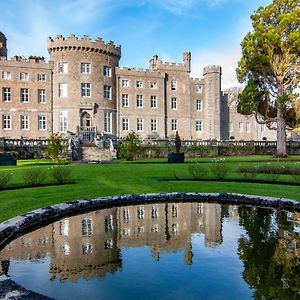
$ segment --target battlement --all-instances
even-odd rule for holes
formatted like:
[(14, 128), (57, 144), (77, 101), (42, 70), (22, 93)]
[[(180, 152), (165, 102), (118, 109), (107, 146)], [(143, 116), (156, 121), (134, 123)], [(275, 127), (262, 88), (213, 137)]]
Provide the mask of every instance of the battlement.
[(221, 66), (215, 65), (210, 65), (205, 67), (204, 66), (203, 72), (203, 76), (204, 76), (210, 73), (219, 73), (221, 76), (222, 72)]
[(184, 62), (183, 63), (173, 62), (165, 62), (160, 59), (159, 59), (157, 55), (154, 55), (151, 60), (150, 58), (149, 65), (150, 70), (162, 70), (175, 71), (179, 71), (190, 72), (190, 53), (186, 52), (183, 55)]
[(158, 71), (148, 69), (138, 68), (123, 67), (120, 67), (116, 68), (116, 73), (117, 75), (130, 76), (146, 76), (150, 78), (157, 77), (162, 77), (162, 73)]
[(0, 61), (5, 61), (10, 64), (11, 63), (24, 64), (43, 64), (48, 65), (48, 63), (46, 62), (44, 57), (40, 56), (30, 56), (27, 58), (24, 56), (16, 55), (8, 59), (7, 57), (1, 56), (0, 57)]
[(88, 51), (98, 53), (106, 54), (120, 58), (121, 56), (121, 46), (115, 45), (113, 41), (104, 42), (102, 38), (98, 37), (93, 41), (88, 35), (85, 35), (80, 39), (73, 34), (66, 38), (61, 35), (58, 35), (54, 38), (48, 37), (48, 51), (50, 55), (53, 52), (65, 50), (73, 50)]
[(203, 83), (203, 78), (190, 78), (193, 83), (198, 84), (199, 84)]

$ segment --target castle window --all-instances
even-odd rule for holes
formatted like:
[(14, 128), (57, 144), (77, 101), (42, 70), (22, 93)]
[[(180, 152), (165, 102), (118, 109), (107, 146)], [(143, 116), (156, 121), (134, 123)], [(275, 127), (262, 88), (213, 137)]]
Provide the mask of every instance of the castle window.
[(58, 73), (68, 73), (68, 64), (65, 62), (62, 62), (58, 63)]
[(104, 66), (103, 69), (103, 75), (107, 77), (111, 77), (111, 67), (107, 66)]
[(137, 212), (137, 218), (140, 219), (144, 219), (145, 214), (144, 207), (138, 207)]
[(43, 115), (39, 115), (38, 118), (38, 129), (41, 130), (46, 130), (46, 116)]
[(141, 81), (136, 81), (136, 87), (138, 88), (142, 88), (143, 86), (143, 82)]
[(143, 131), (143, 130), (144, 125), (143, 127), (144, 120), (141, 118), (137, 118), (137, 131)]
[(42, 73), (38, 73), (37, 76), (37, 81), (40, 81), (45, 82), (46, 80), (46, 74)]
[(154, 224), (151, 228), (151, 232), (156, 233), (160, 232), (159, 231), (159, 225), (158, 224)]
[(11, 88), (7, 87), (3, 87), (2, 89), (3, 97), (3, 101), (6, 102), (11, 102)]
[(171, 99), (171, 109), (176, 110), (177, 108), (177, 98), (173, 97)]
[(143, 106), (143, 96), (141, 95), (137, 95), (136, 100), (137, 100), (137, 104), (136, 104), (138, 108), (142, 108)]
[(68, 236), (69, 232), (69, 221), (68, 219), (64, 219), (60, 221), (60, 226), (59, 231), (60, 229), (60, 235), (67, 236)]
[(46, 103), (46, 90), (44, 89), (38, 89), (38, 103)]
[(231, 122), (229, 122), (229, 132), (233, 132), (233, 123)]
[(129, 95), (127, 94), (122, 94), (122, 107), (128, 107), (129, 105)]
[(157, 120), (155, 119), (151, 119), (151, 132), (157, 132)]
[(245, 124), (245, 130), (246, 132), (250, 132), (250, 124), (251, 123), (247, 122)]
[(178, 216), (178, 204), (172, 204), (172, 216), (173, 218), (177, 218)]
[(175, 80), (171, 80), (171, 89), (172, 91), (176, 91), (177, 89), (177, 81)]
[(171, 122), (171, 127), (172, 131), (177, 131), (177, 126), (178, 128), (177, 123), (177, 119), (172, 119)]
[(92, 225), (92, 219), (86, 218), (88, 219), (83, 219), (82, 222), (82, 235), (84, 236), (88, 236), (92, 235), (93, 230)]
[(93, 251), (93, 245), (88, 243), (84, 244), (82, 246), (82, 254), (84, 255), (88, 255), (92, 253)]
[(112, 231), (113, 229), (113, 216), (111, 215), (107, 215), (106, 217), (105, 215), (104, 226), (105, 232)]
[(122, 232), (122, 236), (130, 236), (130, 229), (128, 228), (124, 228)]
[(111, 99), (111, 86), (105, 85), (104, 86), (104, 98), (107, 99)]
[(202, 132), (203, 130), (203, 124), (201, 120), (196, 120), (195, 123), (195, 130), (198, 132)]
[(2, 115), (2, 126), (3, 130), (11, 130), (11, 116), (9, 115)]
[(86, 74), (91, 73), (91, 64), (89, 63), (81, 63), (81, 73)]
[(174, 224), (173, 223), (171, 229), (172, 227), (172, 230), (173, 235), (178, 235), (179, 228), (177, 223)]
[(110, 112), (104, 112), (104, 132), (107, 133), (112, 133), (112, 113)]
[(157, 206), (153, 206), (152, 208), (151, 215), (152, 218), (158, 218), (158, 210)]
[(59, 97), (67, 97), (68, 93), (68, 84), (66, 83), (59, 83)]
[(123, 118), (122, 121), (122, 130), (124, 131), (128, 131), (129, 129), (129, 119), (127, 118)]
[(2, 71), (1, 75), (2, 79), (6, 80), (10, 80), (11, 78), (11, 72), (3, 71)]
[(89, 83), (81, 83), (81, 96), (84, 97), (91, 97), (91, 84)]
[(26, 80), (26, 82), (29, 78), (29, 74), (25, 72), (21, 72), (20, 75), (20, 80)]
[(123, 219), (124, 223), (128, 223), (130, 218), (129, 211), (129, 209), (127, 208), (123, 208)]
[(129, 87), (129, 80), (122, 80), (122, 87)]
[(21, 126), (20, 125), (21, 130), (29, 130), (29, 116), (27, 115), (21, 115), (20, 118), (20, 124)]
[(244, 131), (244, 124), (241, 122), (239, 122), (239, 131), (242, 132)]
[(149, 81), (148, 84), (149, 84), (149, 88), (154, 89), (158, 88), (157, 87), (157, 83), (154, 81)]
[(150, 97), (150, 101), (151, 103), (150, 102), (151, 108), (157, 108), (157, 96), (153, 95), (151, 96)]
[(29, 90), (26, 88), (21, 88), (20, 90), (21, 102), (24, 103), (28, 103), (29, 101)]
[(70, 253), (70, 246), (67, 244), (65, 244), (61, 246), (60, 249), (61, 254), (68, 256)]
[(198, 111), (202, 111), (202, 100), (198, 99), (196, 101), (196, 110)]
[(109, 239), (105, 241), (104, 244), (104, 249), (113, 249), (113, 240), (111, 239)]
[(196, 93), (202, 93), (202, 86), (198, 85), (196, 87)]
[(62, 132), (66, 132), (67, 130), (67, 126), (68, 120), (67, 111), (61, 111), (59, 115), (59, 131)]

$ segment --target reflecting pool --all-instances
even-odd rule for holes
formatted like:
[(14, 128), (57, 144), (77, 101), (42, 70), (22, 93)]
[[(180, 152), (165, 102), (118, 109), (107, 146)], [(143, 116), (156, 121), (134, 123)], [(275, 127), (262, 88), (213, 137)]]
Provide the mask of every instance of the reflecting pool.
[(22, 236), (8, 244), (0, 253), (0, 273), (7, 275), (25, 288), (55, 299), (300, 299), (300, 213), (295, 213), (258, 207), (226, 205), (214, 203), (188, 203), (163, 203), (116, 207), (98, 210), (66, 218)]

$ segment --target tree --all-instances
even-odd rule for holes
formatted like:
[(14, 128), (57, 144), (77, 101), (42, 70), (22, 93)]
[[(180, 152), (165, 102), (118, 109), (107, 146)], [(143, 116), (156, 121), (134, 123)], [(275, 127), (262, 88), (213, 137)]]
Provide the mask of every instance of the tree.
[(300, 49), (300, 9), (299, 0), (273, 0), (273, 3), (265, 7), (260, 7), (251, 17), (252, 21), (253, 31), (246, 34), (244, 39), (241, 44), (242, 48), (242, 57), (238, 64), (237, 73), (238, 81), (246, 83), (246, 87), (239, 97), (238, 112), (248, 115), (254, 114), (257, 121), (262, 124), (266, 124), (270, 128), (277, 129), (277, 155), (282, 156), (286, 156), (286, 130), (296, 128), (300, 123), (300, 119), (296, 109), (298, 99), (297, 94), (293, 93), (299, 84), (300, 76), (300, 61), (299, 57)]
[(45, 151), (48, 157), (55, 161), (58, 161), (67, 159), (67, 144), (65, 140), (63, 140), (61, 136), (57, 134), (52, 134), (54, 135), (51, 135), (49, 140), (48, 145)]
[(133, 161), (137, 156), (141, 148), (141, 142), (139, 137), (136, 133), (132, 131), (133, 132), (128, 133), (128, 135), (123, 138), (122, 137), (121, 143), (119, 149), (119, 155), (121, 158), (125, 158), (128, 161)]

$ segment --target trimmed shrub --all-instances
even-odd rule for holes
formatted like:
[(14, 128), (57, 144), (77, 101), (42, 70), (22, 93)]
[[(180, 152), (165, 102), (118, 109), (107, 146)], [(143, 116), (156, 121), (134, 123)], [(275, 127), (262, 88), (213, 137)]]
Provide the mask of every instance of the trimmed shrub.
[(137, 158), (138, 155), (142, 148), (141, 147), (141, 141), (139, 137), (136, 133), (132, 131), (133, 132), (128, 133), (128, 135), (123, 138), (122, 137), (121, 143), (118, 150), (119, 150), (119, 156), (120, 158), (124, 158), (128, 161), (132, 161)]
[(24, 174), (24, 178), (25, 182), (31, 186), (38, 186), (42, 184), (45, 181), (47, 173), (46, 172), (44, 169), (34, 168), (26, 170), (25, 170)]
[(207, 169), (200, 164), (198, 163), (188, 164), (188, 170), (191, 175), (194, 179), (200, 179), (204, 177), (207, 173)]
[(50, 137), (48, 145), (45, 151), (47, 156), (51, 159), (55, 161), (57, 161), (66, 160), (67, 158), (68, 150), (66, 141), (58, 134), (54, 134)]
[(229, 171), (229, 168), (227, 164), (223, 163), (223, 160), (221, 159), (217, 159), (211, 164), (210, 169), (214, 176), (217, 180), (223, 180), (226, 176)]
[(239, 172), (242, 177), (246, 180), (254, 180), (257, 175), (257, 167), (255, 166), (242, 166), (244, 167), (239, 167), (237, 171)]
[(300, 168), (298, 167), (299, 168), (295, 167), (291, 167), (290, 169), (290, 173), (293, 177), (296, 182), (299, 183), (300, 183)]
[(12, 174), (7, 172), (1, 172), (0, 175), (0, 189), (1, 189), (5, 188), (11, 179), (12, 178)]
[(69, 167), (63, 166), (55, 166), (52, 170), (52, 175), (56, 181), (60, 184), (64, 184), (70, 181), (71, 179), (71, 171)]

